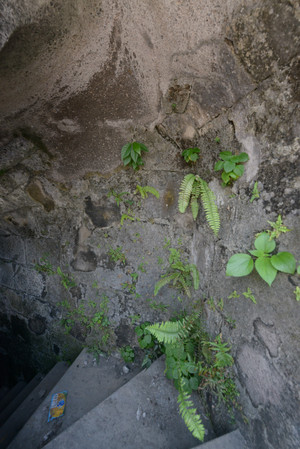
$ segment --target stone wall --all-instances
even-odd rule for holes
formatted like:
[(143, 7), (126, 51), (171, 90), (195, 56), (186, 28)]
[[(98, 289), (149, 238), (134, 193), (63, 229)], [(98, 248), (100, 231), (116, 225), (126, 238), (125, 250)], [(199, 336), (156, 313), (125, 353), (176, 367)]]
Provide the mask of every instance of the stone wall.
[[(60, 322), (63, 308), (58, 304), (66, 298), (75, 308), (91, 299), (109, 297), (108, 314), (115, 331), (111, 338), (117, 345), (136, 344), (131, 317), (138, 314), (143, 321), (163, 320), (201, 298), (205, 304), (205, 318), (212, 334), (221, 333), (232, 345), (241, 402), (248, 425), (237, 415), (238, 422), (251, 447), (258, 449), (297, 448), (300, 436), (299, 395), (299, 306), (293, 294), (300, 277), (280, 273), (270, 288), (256, 273), (242, 278), (225, 277), (226, 263), (231, 255), (252, 248), (255, 234), (269, 227), (267, 221), (275, 221), (279, 213), (292, 231), (279, 238), (279, 250), (292, 252), (299, 261), (299, 109), (299, 7), (297, 1), (247, 0), (205, 0), (61, 1), (11, 1), (0, 2), (3, 14), (2, 50), (0, 54), (1, 116), (0, 188), (1, 220), (0, 234), (1, 292), (1, 347), (14, 354), (16, 367), (47, 368), (58, 357), (72, 357), (86, 338), (79, 326), (66, 336)], [(184, 175), (190, 172), (197, 173), (208, 182), (216, 195), (221, 218), (221, 229), (217, 239), (208, 227), (202, 209), (195, 223), (190, 213), (180, 214), (177, 207), (179, 186)], [(191, 300), (185, 298), (179, 303), (177, 290), (165, 287), (154, 297), (154, 286), (167, 264), (169, 246), (181, 249), (184, 256), (200, 270), (200, 287)], [(212, 170), (220, 152), (228, 149), (235, 152), (246, 151), (251, 159), (245, 165), (245, 174), (231, 187), (222, 188), (219, 174)], [(133, 139), (145, 143), (150, 151), (144, 155), (145, 166), (137, 172), (122, 166), (120, 156), (122, 146)], [(36, 266), (45, 255), (52, 267), (74, 276), (76, 285), (66, 292), (58, 276), (37, 271)], [(190, 168), (181, 157), (182, 149), (197, 145), (202, 150), (198, 161)], [(151, 195), (144, 200), (135, 192), (137, 184), (154, 186), (160, 194), (159, 200)], [(127, 261), (113, 261), (108, 252), (121, 246)], [(210, 309), (208, 298), (224, 299), (224, 308)], [(250, 203), (251, 193), (256, 180), (261, 196)], [(257, 304), (241, 295), (249, 287), (253, 291)], [(125, 193), (119, 206), (112, 192)], [(213, 413), (213, 418), (220, 429), (222, 419)], [(235, 289), (241, 298), (227, 299)], [(123, 213), (134, 217), (121, 224)]]

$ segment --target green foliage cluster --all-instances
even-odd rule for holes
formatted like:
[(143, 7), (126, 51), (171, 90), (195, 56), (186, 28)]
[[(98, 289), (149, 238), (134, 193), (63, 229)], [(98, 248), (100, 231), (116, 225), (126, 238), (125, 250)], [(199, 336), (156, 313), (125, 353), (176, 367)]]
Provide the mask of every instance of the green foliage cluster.
[(258, 190), (258, 184), (257, 180), (254, 184), (254, 185), (251, 198), (250, 200), (251, 204), (254, 200), (259, 198), (260, 196), (260, 194)]
[(110, 249), (108, 252), (110, 259), (115, 263), (120, 261), (120, 262), (124, 264), (126, 263), (126, 259), (125, 254), (121, 251), (123, 250), (122, 246), (117, 246), (115, 249), (111, 248)]
[[(108, 198), (112, 196), (115, 198), (116, 203), (118, 207), (120, 206), (120, 202), (123, 201), (122, 197), (129, 194), (129, 192), (123, 192), (117, 193), (113, 188), (108, 194)], [(128, 202), (128, 200), (124, 201), (127, 202)]]
[[(296, 267), (296, 261), (293, 255), (288, 252), (282, 252), (272, 255), (270, 254), (276, 249), (276, 244), (274, 240), (270, 240), (270, 235), (266, 232), (262, 232), (254, 241), (255, 250), (249, 250), (250, 255), (241, 253), (233, 255), (228, 261), (226, 269), (226, 275), (229, 276), (241, 277), (249, 274), (253, 271), (254, 267), (263, 280), (270, 286), (275, 279), (278, 271), (290, 274), (294, 274)], [(251, 256), (256, 257), (255, 264)]]
[(63, 272), (61, 268), (59, 267), (55, 270), (52, 265), (48, 259), (47, 255), (44, 255), (40, 260), (40, 262), (35, 264), (35, 270), (40, 273), (44, 273), (50, 276), (57, 274), (60, 277), (61, 283), (66, 290), (68, 290), (71, 288), (76, 286), (76, 283), (73, 277), (73, 276)]
[(172, 380), (179, 393), (178, 398), (180, 413), (189, 429), (195, 437), (202, 441), (204, 437), (204, 428), (200, 418), (197, 414), (189, 395), (195, 390), (204, 392), (209, 391), (216, 394), (219, 400), (224, 401), (229, 408), (236, 403), (238, 392), (230, 374), (229, 368), (233, 363), (233, 357), (229, 354), (230, 348), (227, 343), (223, 343), (219, 334), (214, 341), (210, 341), (209, 337), (203, 329), (198, 312), (185, 318), (175, 321), (169, 321), (150, 325), (146, 328), (165, 346), (166, 377)]
[(121, 152), (121, 158), (125, 166), (130, 165), (128, 166), (132, 166), (135, 170), (138, 170), (144, 163), (141, 156), (143, 151), (148, 153), (148, 151), (147, 147), (143, 144), (138, 142), (131, 142), (133, 143), (128, 143), (123, 146)]
[(272, 230), (268, 230), (266, 231), (269, 236), (270, 240), (272, 240), (276, 238), (279, 238), (281, 234), (286, 233), (292, 231), (286, 227), (282, 222), (282, 218), (281, 215), (278, 215), (276, 222), (274, 222), (268, 221), (269, 225), (273, 228)]
[(213, 231), (217, 236), (220, 226), (220, 220), (217, 206), (215, 202), (216, 199), (214, 194), (205, 181), (200, 176), (192, 174), (187, 174), (184, 178), (181, 184), (180, 188), (178, 206), (180, 212), (184, 213), (187, 208), (190, 204), (194, 221), (197, 218), (199, 210), (198, 198), (200, 198), (204, 208), (207, 221)]
[(191, 297), (191, 292), (190, 288), (193, 284), (193, 286), (196, 291), (199, 287), (199, 273), (196, 266), (193, 264), (183, 263), (181, 260), (181, 254), (177, 249), (173, 248), (169, 248), (170, 253), (169, 260), (169, 266), (166, 273), (162, 275), (160, 280), (155, 284), (154, 295), (157, 295), (159, 291), (163, 286), (172, 282), (173, 287), (177, 288), (181, 291), (185, 292), (188, 297)]
[(155, 337), (148, 329), (148, 326), (152, 323), (148, 322), (145, 322), (135, 327), (135, 332), (137, 336), (139, 346), (143, 350), (145, 355), (142, 364), (142, 368), (148, 368), (154, 360), (164, 353), (164, 348), (163, 344), (158, 341)]
[(223, 170), (221, 177), (225, 186), (236, 180), (243, 175), (244, 171), (244, 167), (241, 163), (246, 162), (250, 159), (247, 153), (243, 152), (238, 155), (233, 155), (231, 151), (223, 151), (219, 153), (219, 157), (221, 160), (216, 163), (213, 170), (218, 171)]
[(120, 353), (125, 363), (130, 363), (134, 362), (135, 357), (134, 350), (128, 345), (121, 348), (120, 349)]
[(198, 148), (196, 147), (194, 148), (190, 148), (186, 149), (182, 152), (182, 156), (185, 160), (188, 163), (192, 162), (196, 162), (199, 156), (200, 151), (202, 151)]

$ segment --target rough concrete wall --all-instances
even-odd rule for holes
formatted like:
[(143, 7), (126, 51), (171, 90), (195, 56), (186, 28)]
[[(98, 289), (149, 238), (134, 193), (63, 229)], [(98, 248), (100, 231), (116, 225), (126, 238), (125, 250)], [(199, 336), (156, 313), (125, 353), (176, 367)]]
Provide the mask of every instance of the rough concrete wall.
[[(299, 88), (299, 7), (297, 1), (174, 1), (58, 1), (38, 2), (5, 2), (6, 24), (0, 56), (1, 112), (1, 325), (4, 344), (10, 344), (9, 329), (17, 336), (16, 352), (22, 341), (36, 349), (18, 355), (38, 365), (63, 352), (66, 341), (70, 354), (85, 337), (78, 328), (66, 339), (59, 324), (61, 309), (58, 304), (66, 295), (57, 278), (36, 272), (34, 265), (46, 252), (53, 267), (59, 266), (75, 276), (77, 284), (70, 297), (74, 304), (96, 297), (93, 283), (97, 281), (100, 295), (104, 293), (109, 297), (109, 317), (113, 321), (118, 345), (130, 343), (134, 337), (130, 316), (140, 314), (143, 320), (162, 320), (191, 303), (178, 303), (176, 291), (165, 287), (155, 299), (152, 290), (163, 269), (159, 262), (168, 260), (167, 240), (174, 247), (181, 247), (184, 254), (200, 270), (201, 286), (193, 300), (214, 297), (216, 303), (224, 297), (224, 309), (212, 312), (206, 300), (206, 317), (211, 333), (221, 332), (232, 344), (242, 402), (248, 425), (238, 418), (251, 447), (269, 449), (299, 447), (299, 306), (293, 293), (299, 282), (297, 276), (279, 274), (271, 288), (254, 273), (245, 278), (225, 278), (225, 267), (230, 255), (252, 248), (255, 234), (267, 228), (267, 220), (274, 221), (279, 213), (293, 231), (280, 238), (279, 249), (291, 251), (299, 261), (299, 118), (298, 114)], [(205, 222), (203, 210), (194, 224), (190, 213), (180, 214), (177, 208), (179, 186), (183, 176), (192, 171), (207, 180), (217, 196), (221, 219), (220, 237), (215, 238)], [(212, 171), (219, 152), (226, 149), (248, 152), (250, 158), (244, 174), (232, 188), (222, 188), (219, 174)], [(133, 139), (148, 145), (144, 168), (137, 172), (122, 167), (119, 153), (123, 144)], [(192, 168), (186, 165), (180, 154), (189, 145), (201, 148), (200, 158)], [(160, 200), (152, 197), (142, 200), (134, 192), (137, 184), (153, 186), (160, 192)], [(111, 262), (107, 251), (122, 245), (127, 263)], [(250, 286), (258, 304), (244, 298), (226, 299), (235, 290), (241, 294)], [(123, 198), (134, 202), (130, 206), (124, 200), (118, 208), (110, 190), (130, 193)], [(261, 198), (249, 203), (254, 181), (258, 181)], [(169, 308), (163, 313), (148, 306), (154, 299)], [(129, 208), (136, 219), (120, 225), (121, 217)], [(129, 286), (133, 273), (139, 273), (132, 291)]]

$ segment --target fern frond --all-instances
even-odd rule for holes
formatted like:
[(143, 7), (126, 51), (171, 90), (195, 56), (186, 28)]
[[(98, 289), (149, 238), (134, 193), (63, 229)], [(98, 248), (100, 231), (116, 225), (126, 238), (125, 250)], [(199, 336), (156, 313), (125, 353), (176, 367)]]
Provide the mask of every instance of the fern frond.
[(199, 206), (197, 197), (193, 196), (191, 198), (191, 209), (193, 218), (195, 221), (198, 215), (199, 210)]
[(196, 265), (192, 264), (189, 265), (190, 271), (191, 273), (193, 278), (194, 288), (196, 291), (199, 287), (200, 280), (199, 276), (199, 273), (197, 268)]
[(179, 383), (180, 387), (180, 391), (178, 397), (179, 411), (187, 427), (194, 437), (202, 441), (204, 440), (205, 432), (204, 426), (203, 426), (200, 415), (197, 414), (197, 411), (191, 399), (189, 394), (183, 389), (183, 383), (181, 378)]
[(180, 332), (182, 329), (183, 324), (179, 321), (174, 322), (166, 321), (167, 322), (153, 324), (146, 327), (147, 330), (160, 342), (166, 344), (174, 343), (178, 341), (180, 337)]
[(205, 211), (207, 222), (213, 231), (217, 236), (220, 226), (220, 219), (217, 206), (215, 203), (216, 198), (214, 194), (207, 184), (204, 180), (200, 179), (201, 189), (201, 200)]
[(155, 285), (154, 294), (155, 297), (159, 291), (162, 287), (170, 282), (178, 276), (178, 273), (173, 273), (170, 275), (160, 279)]
[(179, 283), (181, 284), (182, 288), (186, 294), (189, 298), (191, 297), (191, 293), (186, 281), (183, 276), (180, 276), (180, 278), (178, 280)]
[(184, 213), (189, 203), (192, 191), (193, 186), (195, 179), (195, 175), (191, 174), (187, 174), (184, 178), (181, 184), (179, 194), (178, 206), (180, 213)]
[(148, 193), (150, 193), (156, 197), (158, 200), (160, 196), (158, 191), (153, 187), (149, 186), (144, 186), (144, 187), (137, 185), (136, 192), (139, 192), (144, 200), (146, 198), (148, 197)]

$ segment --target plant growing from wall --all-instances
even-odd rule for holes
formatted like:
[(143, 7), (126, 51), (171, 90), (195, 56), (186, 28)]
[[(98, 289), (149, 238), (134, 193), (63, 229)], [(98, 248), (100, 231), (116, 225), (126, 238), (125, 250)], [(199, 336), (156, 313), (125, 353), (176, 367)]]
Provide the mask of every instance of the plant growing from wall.
[(143, 351), (145, 355), (143, 359), (142, 366), (144, 368), (148, 368), (154, 360), (164, 353), (164, 347), (147, 328), (151, 323), (149, 322), (145, 322), (135, 327), (135, 332), (137, 336), (139, 346)]
[(227, 185), (236, 180), (243, 175), (244, 171), (244, 167), (241, 163), (246, 162), (250, 159), (247, 153), (243, 152), (238, 155), (233, 155), (231, 151), (224, 151), (219, 153), (219, 157), (221, 160), (216, 163), (213, 170), (218, 171), (223, 170), (222, 175), (221, 175), (224, 185)]
[[(122, 192), (118, 193), (113, 189), (108, 193), (108, 197), (109, 199), (112, 195), (115, 199), (116, 203), (118, 207), (120, 206), (120, 202), (124, 200), (122, 199), (124, 195), (128, 195), (130, 193), (128, 192)], [(128, 202), (128, 199), (127, 201), (124, 202)]]
[(190, 204), (194, 221), (197, 218), (199, 210), (198, 198), (200, 198), (204, 208), (207, 221), (213, 231), (217, 236), (220, 226), (220, 220), (217, 206), (215, 203), (216, 197), (205, 181), (200, 176), (192, 174), (189, 174), (184, 177), (180, 187), (178, 207), (180, 212), (184, 213), (189, 205)]
[(251, 204), (254, 200), (259, 198), (260, 196), (260, 192), (258, 190), (258, 183), (257, 180), (254, 184), (253, 190), (252, 191), (252, 195), (250, 200)]
[(123, 146), (121, 152), (121, 158), (125, 166), (130, 165), (128, 166), (132, 166), (135, 170), (138, 170), (144, 163), (142, 159), (142, 152), (148, 152), (148, 151), (147, 147), (143, 144), (138, 142), (131, 142), (133, 143), (128, 143)]
[[(228, 261), (226, 269), (226, 275), (229, 276), (241, 277), (249, 274), (253, 271), (254, 267), (263, 280), (270, 286), (275, 279), (278, 271), (290, 274), (294, 274), (296, 267), (296, 261), (293, 255), (288, 252), (279, 252), (278, 254), (270, 255), (276, 249), (276, 244), (274, 240), (270, 240), (270, 235), (266, 232), (262, 232), (254, 241), (255, 250), (249, 250), (250, 255), (241, 253), (233, 255)], [(255, 264), (251, 256), (255, 256)]]
[(121, 356), (123, 359), (125, 363), (131, 363), (134, 361), (135, 357), (134, 350), (128, 345), (121, 348), (120, 347), (120, 352)]
[(169, 248), (170, 253), (169, 260), (169, 266), (166, 273), (162, 275), (160, 280), (155, 284), (154, 295), (155, 297), (163, 286), (172, 282), (172, 286), (186, 293), (188, 297), (191, 297), (191, 292), (190, 288), (193, 283), (193, 286), (196, 291), (199, 287), (199, 273), (196, 266), (194, 264), (182, 263), (179, 251), (173, 248)]
[(139, 185), (137, 185), (135, 193), (140, 193), (143, 199), (145, 199), (148, 197), (148, 193), (150, 193), (156, 197), (158, 200), (160, 196), (158, 191), (153, 187), (149, 186), (145, 186), (143, 187)]
[[(270, 240), (272, 240), (276, 238), (279, 238), (281, 234), (286, 233), (292, 231), (286, 227), (282, 222), (282, 218), (281, 215), (278, 215), (276, 222), (274, 222), (268, 221), (269, 225), (273, 228), (272, 230), (268, 230), (264, 231), (269, 235)], [(257, 234), (257, 236), (261, 235), (261, 233), (259, 234)]]
[(126, 259), (125, 255), (122, 251), (122, 246), (117, 246), (115, 249), (111, 248), (110, 249), (108, 252), (110, 259), (115, 263), (119, 261), (124, 264), (126, 263)]
[(188, 163), (193, 162), (191, 163), (196, 162), (199, 157), (199, 154), (201, 150), (199, 148), (195, 147), (196, 148), (190, 148), (186, 149), (182, 152), (182, 156), (185, 160)]
[(178, 400), (180, 413), (188, 428), (195, 437), (202, 441), (205, 433), (204, 427), (190, 397), (193, 390), (197, 390), (201, 392), (208, 391), (215, 393), (219, 400), (224, 401), (229, 408), (236, 403), (238, 392), (230, 375), (229, 368), (233, 363), (233, 357), (229, 354), (230, 348), (227, 343), (223, 343), (220, 334), (214, 341), (210, 341), (209, 337), (203, 329), (198, 312), (176, 321), (169, 321), (148, 326), (147, 328), (155, 337), (160, 342), (164, 344), (165, 350), (166, 377), (173, 381), (179, 393)]

